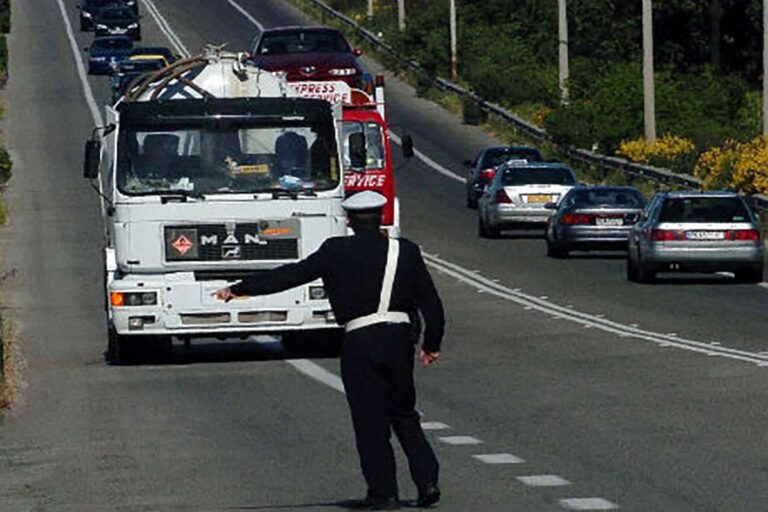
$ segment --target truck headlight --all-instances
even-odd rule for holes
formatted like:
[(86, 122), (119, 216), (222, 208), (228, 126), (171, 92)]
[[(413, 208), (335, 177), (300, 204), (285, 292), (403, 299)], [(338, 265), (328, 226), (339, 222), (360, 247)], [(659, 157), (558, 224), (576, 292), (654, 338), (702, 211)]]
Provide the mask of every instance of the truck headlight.
[(349, 76), (353, 75), (357, 73), (357, 68), (335, 68), (329, 70), (329, 74), (335, 76)]
[(149, 306), (157, 304), (157, 292), (112, 292), (110, 295), (110, 302), (113, 307), (134, 306)]
[(309, 296), (310, 300), (322, 300), (327, 299), (327, 295), (326, 291), (323, 286), (309, 286)]

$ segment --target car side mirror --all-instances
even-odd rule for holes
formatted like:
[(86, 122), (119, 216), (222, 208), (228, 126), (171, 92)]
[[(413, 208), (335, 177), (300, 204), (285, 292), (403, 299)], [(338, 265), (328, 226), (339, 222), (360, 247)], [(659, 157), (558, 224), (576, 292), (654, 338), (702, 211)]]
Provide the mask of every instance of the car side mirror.
[(99, 140), (87, 140), (85, 145), (83, 173), (84, 177), (88, 179), (95, 179), (98, 177), (100, 164), (101, 144)]
[(353, 55), (357, 57), (360, 57), (363, 53), (362, 49), (360, 48), (354, 48), (352, 51)]
[(544, 208), (550, 210), (555, 210), (558, 208), (557, 203), (551, 202), (544, 204)]
[(365, 169), (367, 161), (367, 154), (365, 137), (362, 132), (356, 132), (349, 135), (349, 148), (350, 164), (353, 169)]
[(413, 139), (411, 135), (405, 134), (407, 135), (403, 135), (401, 144), (402, 146), (402, 154), (404, 158), (410, 158), (414, 156), (415, 152)]

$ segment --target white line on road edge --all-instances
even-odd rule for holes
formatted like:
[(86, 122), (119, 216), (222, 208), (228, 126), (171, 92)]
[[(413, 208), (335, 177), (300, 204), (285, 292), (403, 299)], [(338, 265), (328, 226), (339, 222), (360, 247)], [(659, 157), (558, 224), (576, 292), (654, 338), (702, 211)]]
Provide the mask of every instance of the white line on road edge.
[[(462, 183), (466, 183), (466, 179), (456, 174), (438, 163), (417, 149), (414, 149), (415, 156), (438, 173), (443, 175), (449, 178)], [(390, 131), (390, 139), (398, 145), (402, 145), (402, 140), (398, 135)]]
[(95, 126), (103, 126), (103, 119), (101, 115), (91, 87), (88, 81), (86, 70), (81, 58), (80, 51), (70, 21), (67, 16), (67, 12), (62, 0), (57, 0), (69, 42), (74, 55), (77, 70), (85, 98), (91, 114)]
[(186, 47), (170, 26), (170, 25), (154, 4), (152, 0), (142, 0), (146, 8), (150, 13), (163, 33), (174, 47), (179, 54), (186, 58), (190, 57), (190, 53)]
[(497, 283), (474, 272), (430, 254), (423, 253), (423, 257), (428, 265), (471, 286), (501, 298), (550, 315), (554, 315), (558, 318), (578, 323), (585, 326), (597, 328), (620, 336), (637, 338), (663, 345), (670, 346), (707, 355), (715, 355), (756, 364), (760, 366), (768, 366), (768, 357), (759, 353), (725, 347), (644, 330), (619, 323), (594, 315), (567, 308)]
[(238, 3), (233, 0), (225, 0), (238, 11), (249, 21), (261, 31), (264, 32), (264, 26), (242, 7)]

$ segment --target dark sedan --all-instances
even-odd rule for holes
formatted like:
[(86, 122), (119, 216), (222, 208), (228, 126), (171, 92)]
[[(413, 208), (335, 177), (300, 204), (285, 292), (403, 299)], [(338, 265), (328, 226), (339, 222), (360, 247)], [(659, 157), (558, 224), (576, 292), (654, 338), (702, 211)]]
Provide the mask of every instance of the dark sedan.
[(510, 160), (518, 160), (528, 162), (540, 162), (544, 160), (538, 149), (527, 146), (490, 146), (482, 149), (474, 160), (463, 162), (470, 167), (466, 182), (466, 203), (468, 208), (476, 209), (478, 205), (478, 200), (487, 185), (492, 179), (498, 166)]
[(364, 72), (355, 58), (361, 54), (361, 50), (352, 48), (338, 29), (326, 27), (287, 27), (267, 30), (260, 33), (252, 44), (249, 56), (255, 66), (270, 71), (285, 71), (289, 81), (344, 81), (352, 87), (362, 89), (365, 81)]
[(558, 206), (551, 204), (546, 206), (557, 210), (547, 225), (546, 233), (547, 255), (551, 257), (567, 257), (572, 250), (586, 251), (591, 250), (627, 250), (629, 231), (639, 219), (646, 202), (642, 193), (634, 187), (582, 186), (571, 190), (562, 200)]
[(136, 40), (141, 40), (141, 30), (139, 18), (131, 7), (124, 6), (109, 6), (98, 10), (94, 17), (93, 21), (96, 37), (107, 36), (126, 36)]
[(90, 47), (85, 50), (89, 53), (88, 64), (88, 74), (111, 74), (117, 62), (131, 54), (133, 47), (133, 40), (125, 36), (111, 36), (109, 37), (98, 37), (93, 40)]
[(133, 57), (129, 57), (118, 62), (114, 73), (110, 78), (110, 86), (112, 93), (112, 103), (116, 103), (127, 90), (129, 86), (141, 76), (145, 75), (166, 67), (164, 59), (141, 59), (137, 60)]
[(109, 6), (114, 6), (118, 7), (122, 6), (131, 8), (137, 16), (138, 14), (138, 0), (82, 0), (81, 4), (76, 7), (80, 10), (80, 31), (88, 31), (93, 29), (93, 20), (99, 9)]

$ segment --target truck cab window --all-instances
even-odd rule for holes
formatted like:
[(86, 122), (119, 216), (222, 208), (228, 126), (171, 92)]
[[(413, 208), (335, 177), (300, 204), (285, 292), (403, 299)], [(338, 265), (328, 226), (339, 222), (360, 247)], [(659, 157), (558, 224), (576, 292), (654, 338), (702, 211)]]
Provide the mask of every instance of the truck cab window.
[(378, 124), (374, 123), (364, 123), (352, 121), (345, 121), (342, 125), (342, 138), (343, 144), (342, 153), (344, 166), (347, 168), (351, 165), (349, 154), (349, 136), (353, 133), (364, 132), (366, 143), (366, 156), (367, 158), (366, 169), (380, 169), (384, 168), (386, 164), (385, 160), (384, 141), (382, 130)]

